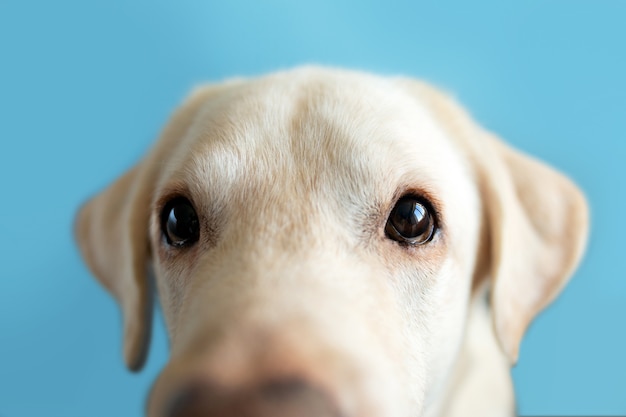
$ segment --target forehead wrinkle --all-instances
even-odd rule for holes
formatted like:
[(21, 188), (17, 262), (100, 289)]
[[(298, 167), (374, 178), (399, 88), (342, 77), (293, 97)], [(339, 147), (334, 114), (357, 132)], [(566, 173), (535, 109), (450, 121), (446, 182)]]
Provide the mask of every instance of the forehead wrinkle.
[(364, 190), (366, 184), (375, 184), (380, 176), (380, 171), (375, 168), (375, 160), (372, 149), (376, 142), (375, 138), (387, 136), (386, 127), (386, 117), (379, 114), (387, 107), (379, 102), (377, 106), (369, 99), (369, 95), (345, 94), (345, 90), (331, 84), (316, 83), (303, 90), (298, 98), (292, 114), (291, 127), (291, 149), (296, 159), (306, 161), (308, 168), (306, 172), (309, 177), (321, 178), (349, 189), (356, 187), (350, 191), (358, 193)]
[(167, 183), (183, 183), (194, 184), (187, 179), (193, 178), (194, 170), (201, 164), (197, 164), (197, 156), (202, 154), (201, 146), (219, 143), (220, 131), (235, 131), (236, 124), (230, 119), (227, 105), (235, 95), (237, 88), (233, 86), (231, 90), (224, 91), (212, 97), (202, 104), (181, 137), (177, 138), (179, 144), (172, 148), (172, 153), (167, 155), (167, 159), (160, 161), (154, 161), (163, 165), (157, 187), (163, 189)]
[[(340, 185), (352, 195), (368, 198), (375, 196), (390, 196), (394, 191), (394, 185), (408, 182), (428, 184), (437, 189), (440, 167), (444, 167), (455, 158), (448, 158), (450, 148), (447, 139), (423, 110), (416, 106), (415, 102), (387, 91), (382, 96), (376, 89), (368, 94), (341, 94), (343, 90), (334, 89), (325, 94), (314, 94), (304, 91), (298, 103), (292, 121), (292, 149), (307, 162), (307, 174), (318, 176), (334, 184)], [(327, 92), (317, 85), (318, 92)]]
[[(263, 130), (264, 124), (273, 126), (273, 140), (280, 138), (280, 133), (275, 129), (282, 124), (276, 121), (278, 112), (274, 109), (263, 109), (268, 106), (267, 98), (259, 97), (243, 87), (230, 93), (228, 99), (217, 100), (204, 106), (185, 136), (180, 147), (168, 165), (168, 171), (164, 177), (175, 177), (189, 183), (200, 193), (206, 193), (205, 184), (213, 192), (226, 189), (235, 190), (235, 185), (242, 182), (246, 172), (255, 171), (258, 178), (270, 173), (266, 147), (273, 144)], [(274, 151), (281, 151), (280, 145), (274, 142)], [(285, 158), (272, 158), (274, 163), (285, 160)]]

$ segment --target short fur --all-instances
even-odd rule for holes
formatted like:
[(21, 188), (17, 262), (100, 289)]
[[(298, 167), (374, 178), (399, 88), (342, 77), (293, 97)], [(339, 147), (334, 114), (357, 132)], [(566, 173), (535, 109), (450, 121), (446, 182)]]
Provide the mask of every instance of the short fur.
[[(193, 378), (206, 378), (224, 387), (250, 386), (271, 378), (295, 376), (324, 389), (346, 417), (514, 416), (514, 398), (508, 367), (517, 360), (520, 341), (532, 318), (555, 298), (573, 272), (581, 256), (587, 235), (588, 213), (584, 196), (570, 181), (547, 166), (511, 148), (477, 125), (455, 101), (426, 83), (400, 78), (382, 78), (356, 72), (306, 67), (250, 80), (236, 80), (196, 89), (173, 116), (154, 148), (141, 162), (82, 208), (77, 219), (77, 238), (83, 255), (94, 274), (120, 303), (124, 317), (124, 355), (129, 369), (141, 369), (148, 347), (152, 304), (149, 272), (153, 271), (171, 342), (171, 358), (155, 384), (147, 407), (150, 417), (160, 417), (172, 393)], [(413, 247), (403, 246), (385, 236), (386, 220), (397, 199), (408, 192), (427, 198), (437, 213), (438, 231), (430, 243)], [(182, 195), (193, 203), (201, 222), (200, 241), (188, 249), (176, 250), (165, 244), (160, 227), (160, 212), (170, 197)]]

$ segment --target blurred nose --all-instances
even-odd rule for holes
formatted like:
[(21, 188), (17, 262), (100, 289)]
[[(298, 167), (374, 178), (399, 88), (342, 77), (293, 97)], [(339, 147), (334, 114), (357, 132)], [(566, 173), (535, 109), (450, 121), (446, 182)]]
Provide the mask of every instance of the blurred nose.
[(299, 379), (281, 379), (267, 382), (252, 388), (230, 390), (210, 386), (205, 383), (197, 383), (189, 385), (176, 394), (165, 417), (341, 417), (334, 403), (324, 392)]

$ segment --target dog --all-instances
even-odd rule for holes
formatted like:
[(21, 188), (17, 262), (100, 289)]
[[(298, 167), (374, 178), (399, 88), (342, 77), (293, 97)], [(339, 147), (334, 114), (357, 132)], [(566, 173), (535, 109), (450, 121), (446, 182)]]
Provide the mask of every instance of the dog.
[(516, 362), (521, 338), (533, 318), (557, 296), (575, 269), (583, 253), (588, 231), (588, 210), (584, 195), (570, 180), (544, 164), (513, 149), (481, 127), (450, 96), (424, 82), (329, 68), (303, 67), (251, 79), (235, 79), (195, 89), (173, 115), (157, 143), (140, 162), (79, 210), (75, 226), (78, 245), (91, 271), (120, 304), (123, 316), (125, 362), (132, 371), (141, 369), (149, 344), (155, 282), (170, 341), (170, 360), (153, 385), (145, 410), (149, 417), (229, 416), (234, 417), (401, 417), (514, 416), (516, 409), (509, 367)]

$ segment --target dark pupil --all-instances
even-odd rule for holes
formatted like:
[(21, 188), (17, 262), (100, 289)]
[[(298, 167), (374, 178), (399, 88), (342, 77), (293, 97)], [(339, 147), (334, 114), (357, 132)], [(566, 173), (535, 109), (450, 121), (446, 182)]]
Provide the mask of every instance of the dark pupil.
[(175, 206), (170, 210), (167, 222), (167, 229), (169, 236), (173, 243), (182, 243), (195, 237), (198, 231), (198, 222), (196, 214), (193, 208), (188, 204), (182, 203)]
[(428, 214), (424, 206), (415, 200), (413, 199), (404, 199), (398, 202), (398, 203), (393, 211), (391, 221), (397, 232), (405, 238), (415, 238), (427, 232), (429, 223), (428, 218)]

